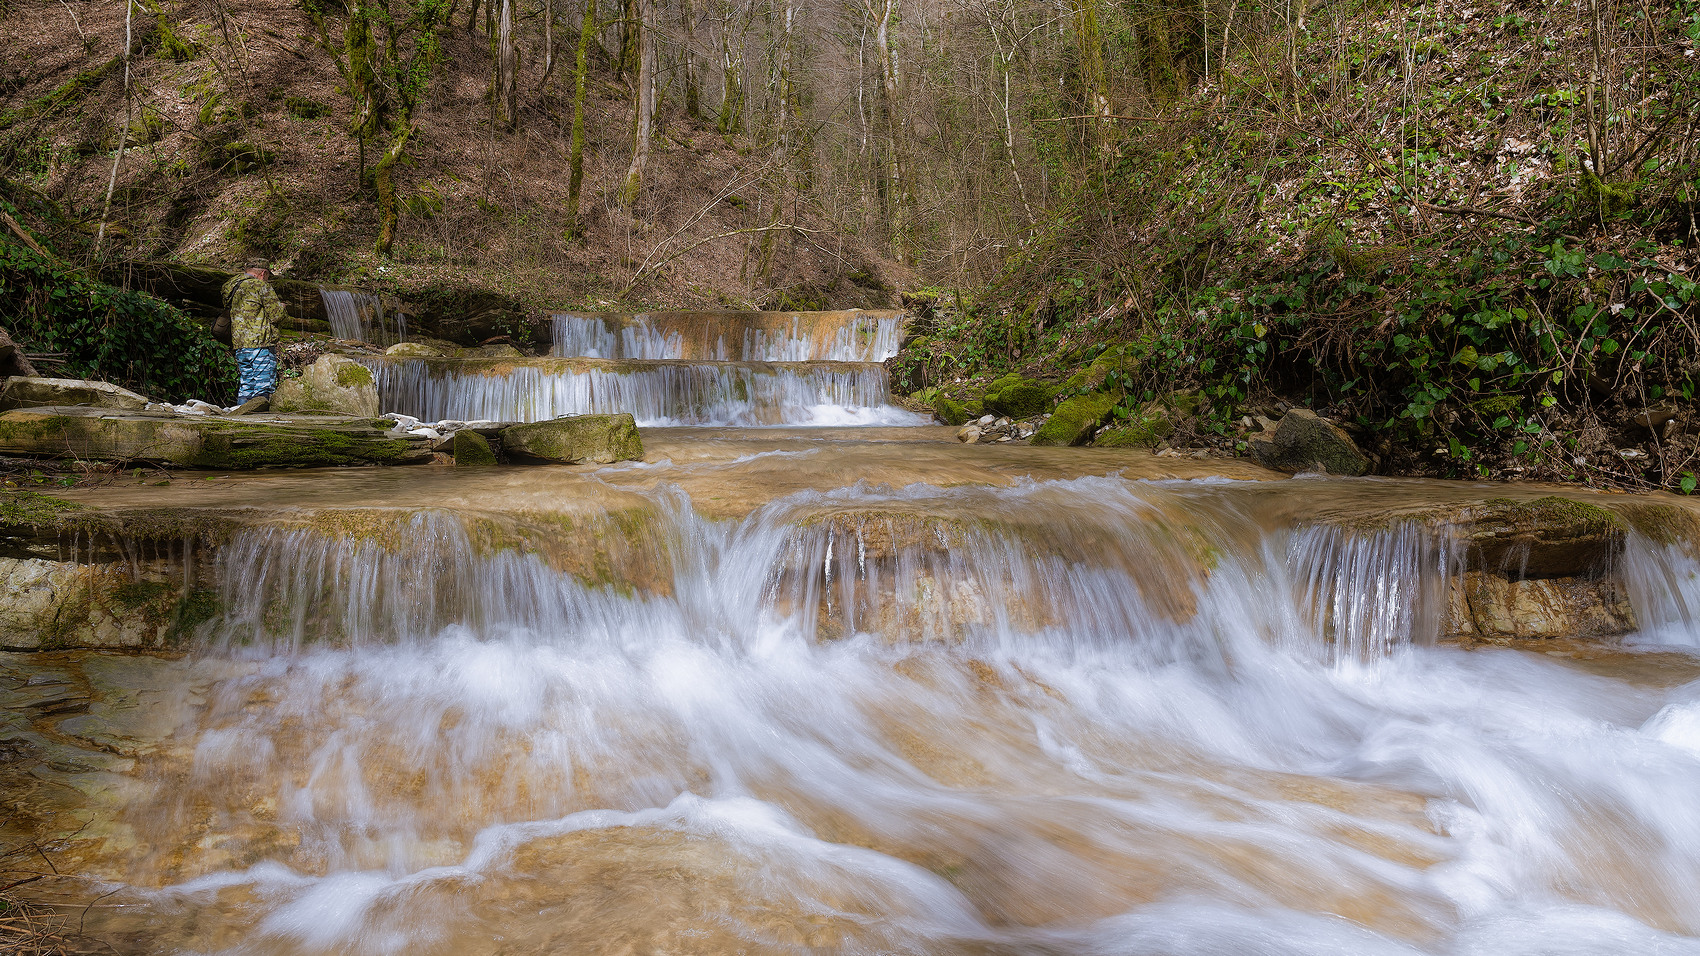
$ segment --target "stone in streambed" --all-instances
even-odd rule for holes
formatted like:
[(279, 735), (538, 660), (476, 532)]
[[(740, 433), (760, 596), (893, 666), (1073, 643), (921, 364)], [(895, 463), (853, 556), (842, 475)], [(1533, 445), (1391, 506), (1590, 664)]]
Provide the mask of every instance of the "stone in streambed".
[(106, 382), (97, 381), (18, 376), (6, 379), (0, 390), (0, 411), (24, 408), (59, 406), (73, 406), (119, 410), (142, 410), (148, 405), (148, 398)]
[(643, 448), (632, 414), (569, 416), (548, 421), (507, 426), (500, 433), (503, 450), (515, 458), (561, 463), (593, 462), (598, 463), (643, 459)]
[(375, 380), (370, 370), (359, 363), (339, 355), (325, 355), (305, 370), (299, 378), (282, 380), (271, 398), (272, 411), (283, 413), (338, 415), (359, 418), (375, 418), (379, 413), (379, 402)]
[(469, 429), (463, 429), (454, 433), (451, 440), (451, 453), (457, 466), (469, 466), (492, 465), (497, 464), (497, 458), (488, 441), (481, 435)]
[(1307, 409), (1293, 409), (1285, 414), (1275, 430), (1272, 441), (1257, 437), (1250, 442), (1251, 455), (1265, 467), (1290, 473), (1321, 469), (1331, 475), (1354, 477), (1367, 474), (1371, 463), (1344, 430)]

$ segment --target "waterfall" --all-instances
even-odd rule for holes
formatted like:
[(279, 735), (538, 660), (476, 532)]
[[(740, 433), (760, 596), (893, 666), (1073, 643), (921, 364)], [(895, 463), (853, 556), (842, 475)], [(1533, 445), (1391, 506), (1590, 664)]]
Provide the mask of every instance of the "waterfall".
[(1695, 554), (1700, 542), (1682, 541), (1656, 541), (1641, 534), (1631, 533), (1622, 560), (1623, 578), (1641, 626), (1641, 639), (1650, 642), (1700, 647), (1700, 561)]
[(561, 357), (589, 357), (609, 359), (687, 359), (708, 361), (799, 362), (821, 361), (877, 363), (896, 355), (902, 338), (904, 317), (901, 313), (844, 312), (788, 314), (769, 313), (645, 314), (628, 317), (561, 313), (553, 317), (553, 355)]
[(364, 293), (320, 287), (320, 295), (334, 338), (366, 342), (386, 347), (405, 340), (407, 336), (407, 316), (397, 311), (391, 316), (386, 316), (380, 297)]
[(538, 421), (573, 414), (629, 412), (643, 425), (918, 424), (923, 418), (890, 406), (886, 371), (879, 365), (853, 364), (795, 366), (721, 363), (634, 363), (536, 367), (512, 363), (447, 365), (410, 360), (381, 362), (375, 366), (382, 407), (426, 420)]

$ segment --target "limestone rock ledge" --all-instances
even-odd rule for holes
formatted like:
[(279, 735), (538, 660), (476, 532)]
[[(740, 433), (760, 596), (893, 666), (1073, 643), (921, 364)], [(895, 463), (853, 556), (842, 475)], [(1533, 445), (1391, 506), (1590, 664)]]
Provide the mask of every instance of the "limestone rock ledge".
[(189, 416), (141, 411), (116, 412), (80, 407), (41, 407), (0, 413), (0, 455), (27, 457), (150, 463), (217, 470), (244, 470), (268, 467), (311, 467), (424, 463), (432, 459), (430, 444), (425, 438), (391, 431), (391, 422), (375, 418), (328, 418), (280, 417), (266, 420)]

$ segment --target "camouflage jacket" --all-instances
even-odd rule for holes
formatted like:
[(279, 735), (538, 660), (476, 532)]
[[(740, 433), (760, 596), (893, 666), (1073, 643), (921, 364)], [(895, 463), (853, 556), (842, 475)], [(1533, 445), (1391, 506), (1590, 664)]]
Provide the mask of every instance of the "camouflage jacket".
[(283, 303), (267, 281), (246, 273), (240, 273), (223, 285), (222, 294), (231, 318), (232, 347), (237, 349), (271, 347), (279, 341), (277, 327), (286, 317)]

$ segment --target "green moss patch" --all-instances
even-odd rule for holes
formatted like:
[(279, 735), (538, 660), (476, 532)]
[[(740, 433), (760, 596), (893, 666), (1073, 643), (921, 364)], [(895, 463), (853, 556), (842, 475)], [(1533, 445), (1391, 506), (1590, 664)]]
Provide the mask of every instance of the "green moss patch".
[(1105, 393), (1094, 393), (1065, 400), (1031, 438), (1034, 445), (1083, 445), (1091, 441), (1095, 432), (1111, 415), (1119, 400), (1118, 396)]

